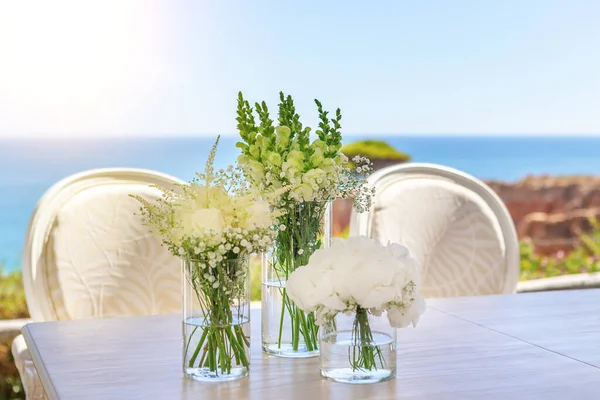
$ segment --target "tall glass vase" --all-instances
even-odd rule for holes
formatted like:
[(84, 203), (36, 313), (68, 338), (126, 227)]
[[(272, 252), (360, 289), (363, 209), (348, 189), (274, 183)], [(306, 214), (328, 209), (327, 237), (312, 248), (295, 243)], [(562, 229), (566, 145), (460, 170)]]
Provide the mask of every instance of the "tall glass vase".
[(329, 246), (331, 238), (331, 202), (305, 202), (293, 205), (286, 214), (279, 217), (279, 226), (273, 249), (270, 253), (263, 255), (262, 314), (262, 346), (264, 351), (270, 354), (283, 357), (310, 357), (319, 355), (318, 327), (312, 313), (306, 313), (299, 309), (288, 297), (286, 291), (286, 280), (296, 268), (307, 264), (310, 257), (317, 249)]
[(221, 261), (211, 266), (195, 260), (183, 260), (183, 372), (186, 378), (202, 381), (227, 381), (239, 379), (248, 375), (250, 359), (250, 323), (249, 270), (248, 257)]

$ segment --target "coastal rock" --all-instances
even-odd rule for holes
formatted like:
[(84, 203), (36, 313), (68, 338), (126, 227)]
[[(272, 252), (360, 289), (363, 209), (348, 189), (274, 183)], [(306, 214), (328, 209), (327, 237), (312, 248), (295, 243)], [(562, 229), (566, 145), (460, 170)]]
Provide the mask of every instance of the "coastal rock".
[[(543, 175), (541, 176), (530, 176), (513, 183), (494, 181), (486, 182), (499, 196), (505, 204), (513, 219), (520, 239), (530, 238), (534, 244), (536, 252), (540, 254), (554, 254), (560, 251), (571, 251), (577, 243), (577, 239), (580, 234), (591, 230), (590, 218), (596, 218), (600, 220), (600, 176), (575, 176), (555, 177)], [(333, 206), (333, 232), (335, 236), (343, 235), (347, 232), (351, 208), (350, 203), (342, 200), (336, 200)]]
[(578, 236), (583, 232), (587, 232), (593, 229), (588, 219), (593, 218), (600, 219), (600, 208), (593, 209), (584, 209), (572, 211), (564, 213), (556, 213), (548, 214), (537, 212), (526, 215), (516, 228), (520, 238), (530, 238), (534, 244), (536, 253), (541, 254), (554, 254), (560, 251), (569, 251), (573, 249), (578, 242)]
[(549, 214), (556, 213), (562, 213), (579, 209), (585, 209), (600, 207), (600, 177), (592, 176), (558, 177), (542, 176), (530, 176), (514, 183), (491, 181), (486, 182), (503, 200), (517, 224), (528, 214), (535, 212), (541, 212)]
[(577, 238), (581, 232), (586, 232), (592, 228), (588, 218), (600, 218), (600, 177), (594, 176), (577, 176), (553, 177), (545, 176), (530, 176), (514, 183), (491, 181), (486, 182), (499, 196), (507, 207), (515, 223), (520, 238), (530, 238), (534, 243), (536, 252), (540, 254), (551, 254), (561, 251), (570, 251), (577, 243)]

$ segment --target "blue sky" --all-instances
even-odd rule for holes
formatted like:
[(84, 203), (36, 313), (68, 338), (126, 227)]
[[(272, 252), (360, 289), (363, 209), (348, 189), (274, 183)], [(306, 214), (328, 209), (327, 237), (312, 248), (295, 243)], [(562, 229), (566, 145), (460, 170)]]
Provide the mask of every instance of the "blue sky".
[(267, 100), (274, 110), (279, 89), (293, 95), (307, 123), (316, 121), (312, 98), (317, 97), (329, 108), (342, 108), (346, 133), (453, 134), (600, 134), (600, 23), (600, 1), (567, 0), (343, 1), (121, 1), (112, 0), (32, 2), (0, 1), (0, 136), (148, 136), (220, 134), (235, 133), (235, 96), (240, 89), (252, 100)]

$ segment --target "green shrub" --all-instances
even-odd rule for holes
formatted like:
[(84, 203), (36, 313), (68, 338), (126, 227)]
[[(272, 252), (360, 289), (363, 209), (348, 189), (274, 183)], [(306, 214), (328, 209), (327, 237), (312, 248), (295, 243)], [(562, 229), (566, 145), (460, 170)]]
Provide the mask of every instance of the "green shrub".
[(521, 266), (521, 280), (526, 280), (543, 278), (569, 274), (587, 273), (600, 272), (600, 222), (592, 218), (591, 222), (593, 229), (591, 233), (582, 233), (578, 239), (578, 245), (570, 253), (559, 252), (552, 256), (542, 256), (535, 254), (533, 244), (529, 241), (522, 241), (520, 246)]
[(11, 343), (0, 343), (0, 400), (18, 400), (25, 399), (24, 389), (21, 382), (10, 351)]
[[(0, 267), (0, 319), (4, 319), (25, 318), (29, 316), (27, 309), (22, 281), (22, 275), (20, 271), (7, 272), (2, 264)], [(25, 398), (24, 391), (10, 351), (11, 345), (10, 341), (6, 343), (0, 343), (0, 400), (17, 400)]]
[(6, 319), (25, 318), (29, 316), (27, 309), (25, 297), (22, 280), (22, 275), (21, 271), (17, 271), (7, 272), (2, 264), (0, 267), (0, 319)]
[(346, 145), (341, 148), (341, 152), (345, 154), (348, 158), (352, 158), (357, 155), (366, 157), (372, 160), (379, 159), (386, 159), (402, 161), (409, 161), (410, 157), (408, 154), (398, 151), (384, 141), (370, 140), (365, 140)]

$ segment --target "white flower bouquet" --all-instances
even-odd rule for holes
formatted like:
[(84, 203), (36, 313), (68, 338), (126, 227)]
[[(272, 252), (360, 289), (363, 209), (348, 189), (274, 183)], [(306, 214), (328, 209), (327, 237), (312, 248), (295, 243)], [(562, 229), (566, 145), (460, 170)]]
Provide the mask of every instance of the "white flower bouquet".
[[(353, 198), (355, 208), (362, 212), (370, 207), (373, 191), (365, 187), (365, 179), (371, 170), (370, 162), (367, 158), (356, 157), (350, 162), (341, 151), (341, 113), (339, 108), (331, 119), (319, 101), (315, 100), (320, 120), (315, 139), (311, 141), (311, 128), (302, 125), (292, 98), (281, 93), (276, 127), (265, 102), (257, 103), (253, 109), (240, 93), (238, 97), (237, 120), (241, 141), (236, 144), (242, 150), (237, 162), (242, 166), (250, 185), (273, 200), (269, 202), (273, 210), (278, 211), (277, 232), (273, 251), (263, 264), (263, 349), (269, 353), (281, 356), (298, 357), (318, 355), (318, 327), (315, 323), (313, 315), (298, 309), (289, 299), (286, 293), (285, 283), (290, 274), (298, 267), (306, 264), (310, 256), (316, 249), (327, 246), (330, 238), (329, 203), (338, 197)], [(272, 196), (283, 188), (288, 189), (279, 196)], [(255, 110), (258, 117), (258, 122), (254, 115)]]
[(265, 251), (272, 243), (274, 234), (271, 228), (275, 220), (268, 203), (260, 198), (257, 193), (248, 189), (241, 172), (231, 167), (215, 172), (213, 166), (218, 141), (210, 152), (204, 173), (200, 173), (189, 185), (180, 185), (174, 190), (160, 188), (163, 196), (154, 203), (138, 196), (133, 196), (142, 203), (141, 216), (152, 232), (161, 236), (164, 243), (174, 255), (181, 257), (184, 262), (184, 374), (191, 378), (201, 380), (223, 380), (234, 379), (247, 375), (249, 366), (249, 302), (248, 253)]
[(352, 237), (348, 239), (334, 239), (331, 247), (315, 251), (306, 265), (295, 270), (290, 276), (287, 282), (287, 293), (297, 306), (307, 312), (314, 312), (317, 325), (324, 325), (334, 321), (339, 312), (354, 316), (350, 341), (348, 358), (352, 371), (377, 369), (386, 367), (381, 348), (374, 344), (369, 317), (386, 315), (390, 326), (396, 328), (403, 328), (411, 324), (416, 325), (420, 316), (425, 310), (425, 300), (419, 295), (420, 279), (418, 266), (405, 246), (398, 244), (381, 245), (378, 241), (364, 237)]

